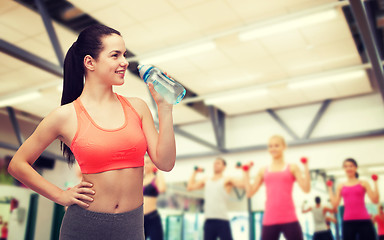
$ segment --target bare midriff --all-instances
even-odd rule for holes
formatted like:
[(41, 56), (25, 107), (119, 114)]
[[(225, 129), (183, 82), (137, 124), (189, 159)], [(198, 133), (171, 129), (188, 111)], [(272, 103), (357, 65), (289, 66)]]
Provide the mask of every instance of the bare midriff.
[(144, 196), (144, 215), (152, 212), (156, 210), (157, 210), (157, 197), (150, 197)]
[(90, 205), (86, 209), (90, 211), (108, 213), (121, 213), (133, 210), (139, 207), (143, 204), (143, 167), (138, 167), (136, 168), (129, 168), (109, 171), (91, 174), (83, 174), (83, 181), (88, 182), (93, 184), (92, 190), (96, 191), (94, 195), (88, 195), (94, 199), (92, 202), (86, 202)]

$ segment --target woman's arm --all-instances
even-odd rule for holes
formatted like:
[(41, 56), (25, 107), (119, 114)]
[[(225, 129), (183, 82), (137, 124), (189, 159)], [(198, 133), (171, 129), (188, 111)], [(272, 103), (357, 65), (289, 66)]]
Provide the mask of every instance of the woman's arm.
[(295, 164), (289, 165), (291, 166), (291, 170), (296, 179), (297, 182), (300, 187), (303, 191), (303, 192), (308, 193), (310, 192), (311, 185), (310, 184), (310, 175), (307, 163), (304, 163), (304, 177), (299, 167)]
[(88, 207), (88, 204), (83, 201), (93, 201), (93, 199), (85, 194), (94, 194), (92, 189), (89, 188), (93, 186), (89, 183), (83, 182), (74, 187), (69, 190), (65, 191), (56, 186), (45, 179), (32, 168), (32, 165), (42, 153), (54, 140), (60, 136), (61, 131), (61, 127), (65, 119), (63, 112), (58, 109), (56, 109), (44, 119), (42, 121), (31, 136), (24, 142), (15, 154), (10, 163), (8, 169), (9, 173), (14, 177), (33, 190), (47, 198), (59, 204), (66, 206), (74, 204), (77, 204), (84, 207)]
[(156, 167), (163, 171), (171, 171), (174, 166), (176, 158), (176, 149), (174, 132), (173, 127), (173, 118), (172, 113), (173, 105), (166, 102), (154, 89), (152, 84), (149, 84), (149, 88), (151, 93), (157, 104), (158, 109), (159, 123), (159, 132), (156, 130), (152, 116), (147, 104), (141, 100), (137, 101), (140, 106), (142, 114), (142, 124), (143, 128), (146, 138), (148, 146), (148, 153)]
[(370, 184), (366, 181), (362, 181), (362, 185), (365, 189), (367, 194), (371, 201), (375, 204), (379, 203), (379, 193), (377, 183), (377, 181), (374, 181), (374, 186), (373, 190), (371, 189)]
[(255, 177), (254, 182), (252, 185), (250, 182), (249, 171), (243, 171), (244, 173), (244, 184), (248, 198), (252, 197), (259, 189), (261, 186), (263, 182), (263, 179), (265, 168), (261, 168), (258, 173)]
[(158, 171), (156, 174), (156, 185), (159, 192), (160, 193), (164, 193), (166, 190), (166, 185), (164, 177), (162, 173)]
[(332, 187), (333, 186), (328, 186), (328, 192), (330, 197), (330, 201), (333, 207), (335, 212), (336, 212), (338, 206), (339, 206), (341, 199), (341, 194), (342, 184), (341, 184), (337, 186), (336, 190), (336, 194), (334, 194)]

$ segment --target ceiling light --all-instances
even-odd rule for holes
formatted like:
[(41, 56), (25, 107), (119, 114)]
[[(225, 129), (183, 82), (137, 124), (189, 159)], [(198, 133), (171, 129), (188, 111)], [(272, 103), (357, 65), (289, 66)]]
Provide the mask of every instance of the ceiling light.
[(312, 61), (305, 63), (303, 63), (290, 67), (291, 70), (297, 70), (304, 69), (312, 67), (318, 67), (318, 66), (322, 67), (322, 65), (330, 65), (336, 63), (338, 63), (344, 61), (349, 61), (358, 58), (356, 54), (354, 53), (347, 55), (338, 57), (336, 58), (329, 59), (318, 61)]
[(141, 64), (154, 63), (162, 62), (170, 60), (187, 56), (192, 55), (211, 50), (216, 48), (216, 44), (212, 41), (208, 42), (187, 47), (181, 47), (180, 46), (178, 50), (171, 50), (164, 52), (166, 53), (159, 54), (152, 56), (147, 57), (139, 60)]
[(326, 171), (327, 176), (338, 176), (345, 175), (345, 171), (343, 170), (328, 170), (330, 171)]
[(375, 167), (371, 167), (367, 169), (369, 171), (367, 172), (373, 173), (380, 172), (384, 172), (384, 167), (382, 166), (379, 166)]
[(0, 100), (0, 107), (9, 106), (11, 106), (17, 104), (35, 99), (41, 97), (41, 96), (40, 92), (36, 91), (34, 92), (32, 92), (20, 95), (15, 96)]
[(217, 96), (207, 97), (204, 101), (206, 105), (211, 105), (223, 103), (234, 102), (242, 101), (251, 99), (255, 97), (263, 96), (269, 93), (267, 89), (258, 89), (253, 91), (245, 92), (238, 92), (234, 93), (220, 94), (220, 96)]
[(342, 81), (350, 80), (363, 77), (367, 75), (366, 74), (364, 70), (358, 70), (356, 71), (346, 72), (328, 76), (314, 78), (301, 81), (292, 82), (288, 84), (288, 88), (295, 89), (308, 87), (312, 87), (320, 85), (332, 83)]
[(240, 33), (238, 36), (241, 41), (247, 41), (252, 39), (257, 38), (263, 37), (299, 28), (335, 19), (339, 15), (335, 9), (324, 11), (313, 14), (300, 17), (293, 19), (287, 20), (285, 21), (283, 20), (278, 23), (272, 24), (267, 24), (257, 28), (247, 31)]

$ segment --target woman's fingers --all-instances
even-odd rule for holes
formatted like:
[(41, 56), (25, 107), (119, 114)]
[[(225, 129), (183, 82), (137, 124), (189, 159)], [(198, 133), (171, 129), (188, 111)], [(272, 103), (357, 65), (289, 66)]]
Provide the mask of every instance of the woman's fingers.
[(74, 187), (75, 192), (77, 193), (94, 194), (95, 194), (95, 191), (92, 189), (90, 188), (94, 185), (93, 184), (86, 182), (82, 182), (80, 183)]
[(152, 83), (148, 83), (148, 87), (152, 96), (157, 104), (161, 103), (162, 102), (166, 100), (155, 90), (153, 85)]
[(148, 87), (153, 98), (157, 101), (157, 98), (158, 100), (160, 94), (155, 90), (153, 85), (152, 83), (148, 83)]
[(87, 208), (89, 207), (89, 204), (86, 203), (77, 199), (75, 199), (74, 202), (74, 204), (76, 204), (80, 206), (80, 207)]
[(77, 188), (76, 191), (77, 193), (82, 194), (89, 194), (94, 195), (95, 193), (95, 191), (89, 188)]
[(92, 202), (93, 200), (94, 199), (90, 196), (87, 195), (94, 195), (95, 193), (96, 192), (92, 189), (90, 188), (94, 185), (92, 183), (86, 182), (80, 182), (80, 183), (68, 191), (71, 191), (72, 193), (72, 201), (71, 199), (72, 204), (76, 204), (82, 207), (86, 207), (85, 208), (89, 207), (89, 204), (86, 202)]
[(93, 184), (88, 182), (81, 182), (76, 186), (79, 187), (85, 187), (89, 188), (93, 186)]
[(89, 196), (82, 194), (78, 194), (74, 197), (77, 199), (80, 200), (89, 201), (87, 202), (92, 202), (93, 200), (93, 198)]

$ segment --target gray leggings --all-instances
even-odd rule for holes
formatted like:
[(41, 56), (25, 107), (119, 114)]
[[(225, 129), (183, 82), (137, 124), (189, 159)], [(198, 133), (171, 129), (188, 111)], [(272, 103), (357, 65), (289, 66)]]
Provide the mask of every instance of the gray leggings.
[(144, 240), (144, 226), (143, 205), (129, 212), (113, 214), (114, 213), (103, 213), (90, 211), (82, 208), (77, 205), (70, 205), (68, 208), (64, 216), (60, 232), (60, 240), (104, 240), (108, 239), (119, 240)]

